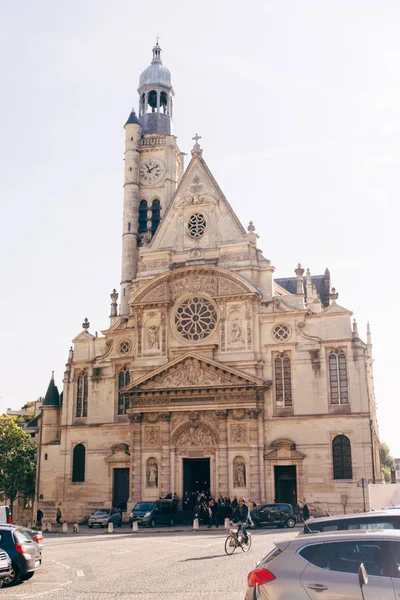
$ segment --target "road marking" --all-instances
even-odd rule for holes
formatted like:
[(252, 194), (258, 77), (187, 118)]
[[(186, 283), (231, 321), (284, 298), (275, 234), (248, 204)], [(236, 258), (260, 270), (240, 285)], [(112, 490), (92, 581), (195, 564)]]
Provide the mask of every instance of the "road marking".
[(77, 576), (80, 577), (84, 577), (84, 573), (83, 570), (77, 570), (76, 573)]
[(45, 595), (52, 594), (60, 590), (64, 587), (70, 584), (72, 584), (72, 580), (68, 580), (68, 581), (62, 584), (60, 584), (60, 587), (56, 588), (52, 588), (52, 589), (45, 592), (34, 593), (30, 592), (29, 593), (21, 594), (8, 595), (7, 597), (10, 598), (29, 598), (29, 600), (33, 598), (40, 597)]
[(122, 551), (116, 551), (110, 553), (113, 555), (122, 555), (130, 553), (130, 551), (129, 550), (126, 550)]
[(46, 556), (46, 562), (49, 561), (50, 561), (56, 564), (57, 565), (62, 567), (66, 569), (70, 569), (70, 565), (64, 565), (66, 564), (53, 560), (55, 559), (47, 558)]
[(195, 544), (197, 543), (192, 544), (184, 543), (172, 542), (168, 540), (159, 540), (153, 539), (152, 538), (151, 543), (155, 543), (173, 545), (191, 547), (203, 548), (207, 548), (213, 546), (224, 544), (224, 541), (219, 540), (219, 541), (213, 543), (207, 544)]

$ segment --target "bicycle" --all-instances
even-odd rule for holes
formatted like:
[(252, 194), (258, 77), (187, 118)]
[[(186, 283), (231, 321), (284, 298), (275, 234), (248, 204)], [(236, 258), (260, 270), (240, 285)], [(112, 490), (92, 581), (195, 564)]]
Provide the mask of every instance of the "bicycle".
[(238, 536), (238, 529), (230, 529), (229, 534), (225, 542), (225, 551), (227, 555), (231, 555), (237, 547), (241, 548), (243, 552), (247, 552), (251, 546), (252, 540), (251, 536), (249, 532), (247, 532), (247, 542), (245, 542), (242, 530)]

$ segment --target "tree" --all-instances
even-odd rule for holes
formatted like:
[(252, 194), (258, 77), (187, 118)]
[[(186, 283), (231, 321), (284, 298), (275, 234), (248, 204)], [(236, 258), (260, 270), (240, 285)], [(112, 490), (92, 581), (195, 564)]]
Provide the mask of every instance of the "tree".
[(2, 416), (0, 419), (0, 499), (9, 498), (11, 513), (13, 509), (13, 504), (18, 497), (30, 497), (34, 495), (36, 466), (36, 454), (37, 450), (29, 435), (19, 426), (13, 418)]
[(391, 456), (389, 447), (384, 441), (380, 445), (380, 458), (382, 471), (384, 472), (385, 482), (390, 483), (391, 481), (391, 470), (395, 468), (395, 462), (393, 457)]

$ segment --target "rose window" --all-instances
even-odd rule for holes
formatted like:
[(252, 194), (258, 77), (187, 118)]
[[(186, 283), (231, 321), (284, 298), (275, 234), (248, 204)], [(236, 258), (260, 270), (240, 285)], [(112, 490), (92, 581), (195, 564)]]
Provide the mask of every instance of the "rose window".
[(289, 326), (281, 324), (276, 326), (275, 326), (273, 330), (273, 335), (276, 340), (280, 342), (285, 341), (290, 338), (290, 330)]
[(203, 339), (210, 335), (215, 329), (217, 321), (217, 316), (215, 308), (212, 302), (204, 298), (195, 296), (190, 298), (182, 303), (178, 308), (175, 315), (175, 323), (178, 333), (185, 338), (191, 341), (198, 341)]
[(206, 220), (203, 214), (199, 213), (194, 213), (196, 214), (191, 215), (188, 221), (188, 231), (190, 236), (194, 238), (198, 238), (204, 235), (206, 227)]
[(119, 346), (119, 353), (122, 354), (127, 354), (129, 353), (131, 349), (131, 345), (129, 341), (122, 341)]

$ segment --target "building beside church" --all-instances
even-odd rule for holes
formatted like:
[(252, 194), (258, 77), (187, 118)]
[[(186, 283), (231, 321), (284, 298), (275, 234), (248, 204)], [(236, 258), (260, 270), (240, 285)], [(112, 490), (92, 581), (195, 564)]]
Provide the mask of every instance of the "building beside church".
[(140, 75), (138, 117), (133, 109), (126, 123), (121, 288), (112, 292), (109, 326), (98, 336), (91, 333), (87, 318), (80, 333), (74, 338), (64, 375), (62, 398), (52, 378), (43, 406), (36, 503), (49, 518), (60, 504), (65, 519), (84, 519), (96, 506), (132, 506), (137, 500), (151, 500), (176, 492), (181, 498), (184, 492), (209, 489), (214, 496), (244, 495), (256, 502), (304, 502), (330, 511), (363, 510), (362, 489), (357, 487), (358, 479), (380, 477), (379, 448), (373, 384), (371, 335), (368, 330), (366, 344), (360, 338), (351, 312), (340, 305), (328, 269), (321, 275), (313, 275), (294, 260), (294, 277), (275, 279), (273, 264), (258, 247), (258, 236), (251, 221), (246, 230), (239, 220), (205, 162), (197, 133), (187, 169), (172, 128), (174, 91), (169, 70), (162, 63), (159, 44), (155, 44), (151, 65)]

